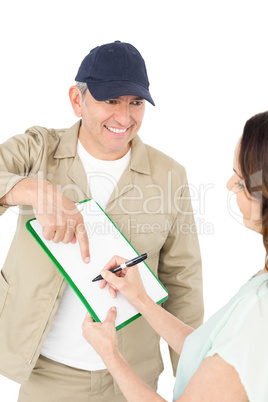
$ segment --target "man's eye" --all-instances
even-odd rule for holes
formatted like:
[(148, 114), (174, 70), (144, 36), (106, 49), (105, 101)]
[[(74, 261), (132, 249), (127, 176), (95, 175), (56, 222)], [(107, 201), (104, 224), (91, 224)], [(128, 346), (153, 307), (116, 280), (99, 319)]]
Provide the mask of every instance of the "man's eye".
[(113, 99), (110, 99), (105, 101), (107, 104), (116, 104), (117, 102), (117, 101)]
[(133, 101), (132, 104), (136, 106), (141, 106), (143, 103), (143, 101)]

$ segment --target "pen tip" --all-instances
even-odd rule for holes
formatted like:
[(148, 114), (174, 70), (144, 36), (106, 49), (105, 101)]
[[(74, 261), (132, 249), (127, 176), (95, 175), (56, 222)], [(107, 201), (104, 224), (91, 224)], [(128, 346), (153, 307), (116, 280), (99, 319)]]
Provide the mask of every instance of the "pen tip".
[(96, 277), (91, 281), (94, 282), (98, 281), (102, 279), (102, 277), (100, 275)]

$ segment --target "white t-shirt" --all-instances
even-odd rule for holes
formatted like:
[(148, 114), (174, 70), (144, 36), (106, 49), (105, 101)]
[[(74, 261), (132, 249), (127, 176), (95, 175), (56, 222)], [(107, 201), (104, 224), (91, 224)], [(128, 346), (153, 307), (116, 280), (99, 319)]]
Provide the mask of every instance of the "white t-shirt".
[[(83, 337), (81, 326), (86, 314), (86, 309), (71, 287), (67, 284), (51, 328), (46, 339), (41, 352), (42, 355), (57, 362), (76, 368), (93, 371), (107, 368), (99, 356)], [(111, 195), (119, 179), (129, 163), (131, 155), (131, 149), (123, 158), (113, 161), (106, 161), (93, 158), (83, 147), (79, 140), (77, 150), (85, 170), (93, 199), (104, 209), (105, 209)]]

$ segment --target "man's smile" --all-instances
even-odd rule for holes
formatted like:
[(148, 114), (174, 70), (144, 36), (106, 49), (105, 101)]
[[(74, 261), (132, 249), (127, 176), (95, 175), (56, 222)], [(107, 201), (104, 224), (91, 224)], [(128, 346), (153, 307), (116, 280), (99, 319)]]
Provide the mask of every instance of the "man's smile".
[(117, 134), (124, 133), (126, 132), (128, 128), (122, 129), (118, 129), (114, 128), (104, 125), (105, 128), (112, 132)]

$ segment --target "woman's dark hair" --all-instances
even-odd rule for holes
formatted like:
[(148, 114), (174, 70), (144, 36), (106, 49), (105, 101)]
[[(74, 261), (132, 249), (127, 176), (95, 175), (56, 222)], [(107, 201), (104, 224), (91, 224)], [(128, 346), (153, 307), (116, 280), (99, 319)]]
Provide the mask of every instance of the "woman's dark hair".
[[(239, 156), (239, 166), (247, 189), (251, 196), (259, 199), (261, 206), (261, 217), (263, 241), (267, 256), (268, 254), (268, 112), (264, 112), (256, 115), (251, 118), (246, 122), (241, 140), (241, 144)], [(266, 266), (268, 269), (268, 261), (266, 261)]]

